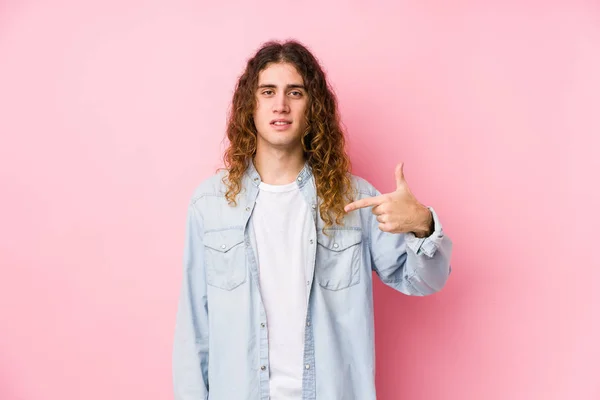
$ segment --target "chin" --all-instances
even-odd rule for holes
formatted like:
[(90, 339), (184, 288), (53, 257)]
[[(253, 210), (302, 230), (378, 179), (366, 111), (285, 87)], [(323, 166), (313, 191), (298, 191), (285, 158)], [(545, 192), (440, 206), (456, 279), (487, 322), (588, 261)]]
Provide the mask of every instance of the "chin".
[(287, 146), (296, 144), (301, 142), (301, 135), (295, 132), (271, 132), (267, 135), (261, 135), (263, 141), (270, 145), (277, 146)]

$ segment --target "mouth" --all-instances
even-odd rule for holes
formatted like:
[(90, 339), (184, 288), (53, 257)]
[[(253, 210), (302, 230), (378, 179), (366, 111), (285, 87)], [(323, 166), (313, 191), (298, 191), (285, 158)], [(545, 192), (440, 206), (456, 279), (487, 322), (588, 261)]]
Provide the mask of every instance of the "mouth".
[(281, 119), (271, 120), (270, 124), (276, 126), (282, 126), (291, 125), (292, 123), (291, 121), (283, 119)]

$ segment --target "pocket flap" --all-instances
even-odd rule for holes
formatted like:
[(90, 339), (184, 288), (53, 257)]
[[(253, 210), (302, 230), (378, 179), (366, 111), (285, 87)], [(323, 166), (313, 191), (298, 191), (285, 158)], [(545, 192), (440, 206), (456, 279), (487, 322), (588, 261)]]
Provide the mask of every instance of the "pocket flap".
[(333, 230), (326, 230), (327, 236), (321, 231), (318, 232), (317, 240), (319, 244), (333, 251), (342, 251), (357, 244), (361, 243), (362, 239), (362, 231), (357, 229), (337, 229)]
[(209, 232), (204, 234), (203, 242), (205, 246), (217, 251), (222, 252), (226, 252), (237, 245), (244, 241), (244, 232), (240, 230), (228, 229), (229, 230), (217, 231)]

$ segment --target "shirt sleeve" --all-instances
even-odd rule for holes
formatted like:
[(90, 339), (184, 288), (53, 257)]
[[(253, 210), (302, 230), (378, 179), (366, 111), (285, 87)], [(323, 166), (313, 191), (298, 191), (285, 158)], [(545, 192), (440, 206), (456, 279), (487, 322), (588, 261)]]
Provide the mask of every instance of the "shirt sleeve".
[(423, 238), (418, 238), (412, 233), (399, 234), (384, 232), (379, 229), (379, 223), (374, 215), (370, 212), (369, 240), (372, 268), (384, 284), (407, 295), (422, 296), (433, 294), (441, 290), (446, 283), (451, 271), (450, 260), (452, 249), (452, 243), (449, 237), (444, 233), (438, 216), (433, 209), (429, 207), (434, 219), (434, 231), (430, 236)]
[(204, 247), (202, 237), (202, 222), (194, 205), (190, 204), (188, 211), (186, 226), (183, 265), (183, 274), (176, 319), (172, 359), (172, 367), (174, 396), (174, 400), (204, 400), (208, 398), (208, 310), (204, 263)]
[(428, 207), (432, 215), (434, 223), (434, 231), (430, 236), (423, 238), (418, 238), (412, 233), (406, 233), (405, 238), (408, 248), (418, 255), (424, 254), (429, 257), (433, 257), (445, 238), (439, 218), (435, 211), (432, 207)]

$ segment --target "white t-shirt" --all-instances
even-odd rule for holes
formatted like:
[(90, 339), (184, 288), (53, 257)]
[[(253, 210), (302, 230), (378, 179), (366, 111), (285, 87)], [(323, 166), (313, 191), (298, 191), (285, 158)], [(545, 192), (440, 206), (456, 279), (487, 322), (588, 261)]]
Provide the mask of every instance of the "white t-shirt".
[(305, 322), (307, 307), (308, 246), (304, 242), (309, 237), (310, 229), (314, 229), (314, 223), (308, 206), (296, 182), (284, 185), (272, 185), (261, 183), (252, 218), (257, 248), (261, 295), (266, 309), (269, 343), (270, 385), (270, 400), (302, 399), (302, 387)]

